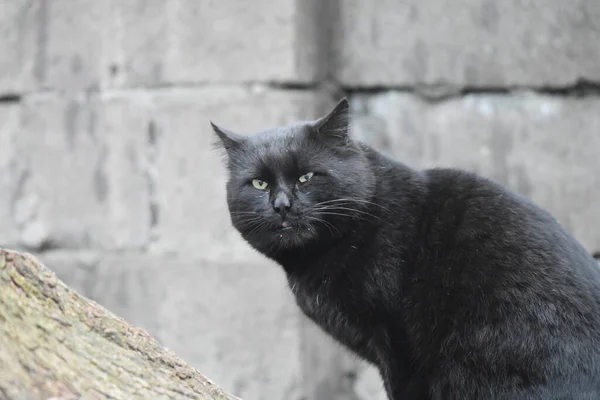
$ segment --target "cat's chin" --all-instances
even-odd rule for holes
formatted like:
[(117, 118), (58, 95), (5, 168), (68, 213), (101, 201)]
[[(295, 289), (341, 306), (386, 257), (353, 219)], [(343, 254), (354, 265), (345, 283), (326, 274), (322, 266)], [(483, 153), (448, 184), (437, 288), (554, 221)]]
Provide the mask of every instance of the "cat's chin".
[(278, 247), (284, 249), (288, 249), (300, 247), (303, 247), (316, 239), (316, 233), (312, 230), (305, 228), (300, 228), (293, 226), (287, 227), (280, 227), (273, 232), (272, 237), (273, 244)]
[(244, 236), (249, 243), (258, 250), (264, 253), (268, 253), (273, 252), (277, 253), (281, 251), (290, 250), (305, 247), (318, 240), (317, 232), (311, 229), (304, 227), (300, 228), (296, 226), (278, 227), (271, 230)]

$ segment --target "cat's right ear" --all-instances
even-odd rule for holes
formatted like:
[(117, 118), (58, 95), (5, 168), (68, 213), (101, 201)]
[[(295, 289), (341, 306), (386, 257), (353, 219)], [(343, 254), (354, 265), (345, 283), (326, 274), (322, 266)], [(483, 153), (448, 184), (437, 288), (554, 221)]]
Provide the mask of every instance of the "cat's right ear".
[(347, 142), (349, 138), (349, 103), (347, 98), (343, 98), (334, 108), (330, 113), (314, 122), (314, 130), (318, 137), (323, 138), (333, 138)]
[(236, 148), (240, 146), (243, 141), (242, 135), (236, 133), (218, 126), (214, 122), (210, 121), (211, 126), (213, 130), (216, 134), (219, 140), (219, 143), (224, 147), (226, 151), (229, 151)]

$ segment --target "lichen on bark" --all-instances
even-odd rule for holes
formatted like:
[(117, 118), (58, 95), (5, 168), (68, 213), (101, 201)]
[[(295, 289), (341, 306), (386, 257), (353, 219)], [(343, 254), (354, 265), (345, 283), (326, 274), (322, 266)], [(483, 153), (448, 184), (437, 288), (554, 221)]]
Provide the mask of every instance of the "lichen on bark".
[(0, 249), (0, 399), (50, 399), (172, 399), (233, 400), (238, 398), (227, 393), (160, 344), (143, 330), (132, 326), (93, 301), (85, 298), (68, 287), (31, 254)]

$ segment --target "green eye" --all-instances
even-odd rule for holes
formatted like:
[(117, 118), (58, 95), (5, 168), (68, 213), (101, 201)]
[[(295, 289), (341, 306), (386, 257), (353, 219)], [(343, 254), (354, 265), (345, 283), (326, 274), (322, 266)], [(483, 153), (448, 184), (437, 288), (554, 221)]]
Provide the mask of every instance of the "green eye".
[(309, 173), (303, 175), (299, 177), (299, 182), (304, 183), (311, 179), (314, 174), (313, 172), (309, 172)]
[(262, 180), (258, 179), (254, 179), (253, 181), (252, 179), (252, 184), (255, 188), (260, 190), (264, 190), (268, 187), (268, 183)]

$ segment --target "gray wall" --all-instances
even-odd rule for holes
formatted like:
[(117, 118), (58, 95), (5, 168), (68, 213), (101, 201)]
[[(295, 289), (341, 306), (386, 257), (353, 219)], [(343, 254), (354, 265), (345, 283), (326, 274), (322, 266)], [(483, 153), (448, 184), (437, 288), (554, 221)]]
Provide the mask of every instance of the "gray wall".
[(148, 331), (225, 388), (247, 399), (317, 400), (326, 399), (384, 399), (377, 373), (347, 354), (298, 313), (279, 268), (250, 250), (230, 227), (224, 200), (224, 169), (219, 153), (213, 150), (209, 118), (234, 130), (251, 131), (324, 114), (344, 93), (352, 99), (354, 135), (415, 167), (449, 166), (466, 168), (500, 181), (551, 211), (591, 252), (600, 251), (600, 4), (599, 0), (454, 0), (253, 0), (102, 0), (0, 0), (0, 246), (28, 250), (39, 256), (68, 284)]

